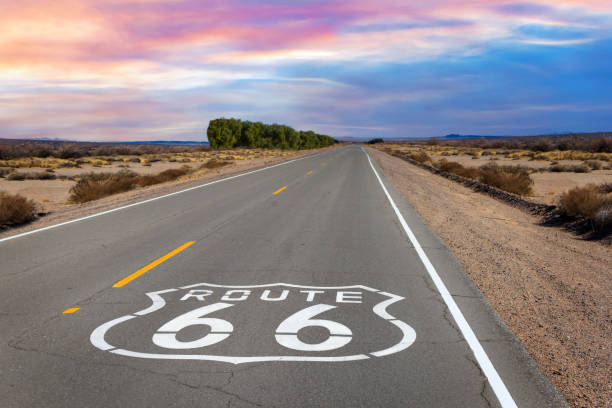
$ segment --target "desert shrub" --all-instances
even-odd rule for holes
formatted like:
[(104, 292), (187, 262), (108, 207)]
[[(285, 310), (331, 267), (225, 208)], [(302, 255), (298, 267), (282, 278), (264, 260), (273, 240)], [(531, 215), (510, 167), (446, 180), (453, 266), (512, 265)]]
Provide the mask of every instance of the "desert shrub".
[(69, 201), (73, 203), (82, 203), (99, 199), (111, 195), (131, 190), (138, 186), (143, 187), (170, 181), (174, 180), (193, 171), (188, 165), (177, 169), (169, 169), (154, 175), (142, 175), (123, 169), (116, 173), (92, 173), (80, 175), (76, 184), (71, 188), (70, 193)]
[(373, 144), (384, 143), (384, 140), (381, 138), (375, 138), (370, 140), (366, 143), (370, 144)]
[(435, 167), (436, 167), (440, 170), (455, 174), (464, 177), (474, 179), (478, 178), (479, 174), (479, 169), (473, 168), (465, 167), (459, 163), (446, 160), (447, 159), (441, 159), (435, 163)]
[(35, 202), (20, 195), (12, 195), (4, 192), (0, 192), (0, 225), (10, 225), (21, 224), (32, 220), (36, 218), (38, 208)]
[(56, 179), (56, 175), (50, 172), (43, 171), (45, 172), (37, 172), (27, 173), (25, 174), (25, 178), (29, 180), (51, 180)]
[(413, 160), (414, 160), (421, 163), (425, 163), (430, 162), (432, 161), (429, 155), (425, 152), (421, 150), (416, 150), (418, 151), (411, 151), (405, 152), (406, 156)]
[(16, 181), (21, 181), (26, 179), (26, 175), (24, 173), (16, 172), (11, 172), (6, 176), (7, 180)]
[(138, 177), (135, 173), (123, 170), (116, 173), (93, 173), (82, 175), (75, 185), (71, 188), (70, 193), (69, 201), (73, 203), (82, 203), (99, 199), (104, 197), (133, 189)]
[(593, 170), (599, 170), (602, 168), (602, 164), (600, 161), (596, 160), (589, 160), (585, 162), (585, 165), (589, 167)]
[(563, 214), (574, 217), (581, 216), (588, 219), (593, 220), (601, 208), (612, 205), (612, 200), (607, 194), (603, 193), (601, 187), (594, 184), (590, 184), (582, 187), (576, 187), (562, 194), (559, 201), (559, 206)]
[(11, 168), (0, 168), (0, 178), (2, 178), (6, 176), (12, 172), (14, 170)]
[(591, 168), (587, 165), (583, 163), (583, 164), (573, 166), (572, 171), (576, 173), (589, 173), (591, 170)]
[(140, 186), (148, 186), (174, 180), (184, 175), (188, 174), (191, 170), (191, 167), (185, 166), (178, 169), (169, 169), (161, 172), (155, 175), (142, 175), (136, 180), (136, 184)]
[(604, 183), (599, 185), (600, 191), (604, 194), (612, 193), (612, 183)]
[(568, 172), (583, 173), (587, 173), (591, 171), (590, 167), (583, 163), (583, 164), (578, 165), (556, 164), (547, 169), (551, 172)]
[(532, 189), (533, 181), (527, 168), (520, 166), (499, 166), (494, 163), (490, 163), (481, 167), (480, 170), (479, 180), (483, 183), (500, 189), (508, 192), (520, 195), (528, 195), (532, 193)]
[(212, 159), (204, 163), (200, 166), (200, 169), (213, 169), (223, 167), (233, 163), (232, 162), (213, 159)]

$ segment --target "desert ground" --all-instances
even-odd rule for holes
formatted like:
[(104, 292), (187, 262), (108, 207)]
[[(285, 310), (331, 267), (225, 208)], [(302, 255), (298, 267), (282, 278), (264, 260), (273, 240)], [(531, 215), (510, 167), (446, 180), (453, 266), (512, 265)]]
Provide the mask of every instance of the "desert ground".
[[(555, 160), (551, 154), (550, 160), (544, 160), (545, 154), (540, 154), (540, 158), (532, 152), (516, 151), (502, 151), (498, 149), (460, 149), (441, 146), (436, 146), (401, 144), (385, 144), (385, 148), (402, 151), (407, 150), (424, 150), (434, 162), (443, 159), (461, 164), (466, 167), (476, 168), (489, 163), (494, 163), (500, 166), (522, 166), (532, 170), (531, 177), (534, 183), (532, 187), (533, 193), (528, 197), (545, 204), (556, 204), (563, 193), (575, 187), (580, 187), (589, 184), (597, 184), (612, 183), (612, 154), (606, 153), (593, 154), (583, 153), (584, 158), (572, 160)], [(595, 161), (599, 163), (600, 169), (588, 168), (589, 172), (582, 173), (571, 171), (550, 172), (549, 167), (559, 165), (569, 168), (581, 168), (591, 156), (596, 157)], [(532, 154), (531, 158), (526, 154)]]

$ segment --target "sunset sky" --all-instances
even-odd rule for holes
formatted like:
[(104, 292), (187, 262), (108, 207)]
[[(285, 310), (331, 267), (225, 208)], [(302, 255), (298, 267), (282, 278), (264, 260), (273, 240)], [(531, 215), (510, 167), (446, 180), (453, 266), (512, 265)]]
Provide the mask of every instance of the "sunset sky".
[(417, 1), (365, 0), (330, 1), (182, 0), (24, 0), (0, 2), (0, 138), (57, 138), (87, 140), (203, 140), (209, 119), (222, 116), (287, 124), (299, 129), (310, 129), (336, 137), (430, 137), (449, 133), (507, 135), (612, 130), (612, 0), (545, 0), (525, 2), (442, 0)]

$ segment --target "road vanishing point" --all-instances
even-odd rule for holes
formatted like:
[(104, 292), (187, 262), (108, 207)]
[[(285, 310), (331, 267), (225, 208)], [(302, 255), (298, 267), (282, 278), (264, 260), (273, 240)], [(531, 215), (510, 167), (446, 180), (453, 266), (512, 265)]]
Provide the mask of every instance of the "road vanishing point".
[(350, 145), (230, 177), (88, 217), (0, 239), (0, 407), (531, 407), (565, 407), (566, 403), (479, 292), (453, 255), (400, 195), (363, 148)]

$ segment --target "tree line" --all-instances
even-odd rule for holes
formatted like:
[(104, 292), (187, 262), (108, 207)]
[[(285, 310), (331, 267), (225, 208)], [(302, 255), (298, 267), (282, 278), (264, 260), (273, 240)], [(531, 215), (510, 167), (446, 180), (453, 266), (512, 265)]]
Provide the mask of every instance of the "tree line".
[(331, 145), (336, 142), (332, 137), (325, 135), (318, 134), (312, 131), (297, 131), (289, 126), (277, 124), (265, 124), (261, 122), (253, 122), (232, 118), (219, 118), (210, 121), (207, 131), (208, 140), (212, 148), (233, 148), (239, 146), (246, 147), (292, 149), (309, 149), (323, 147)]

